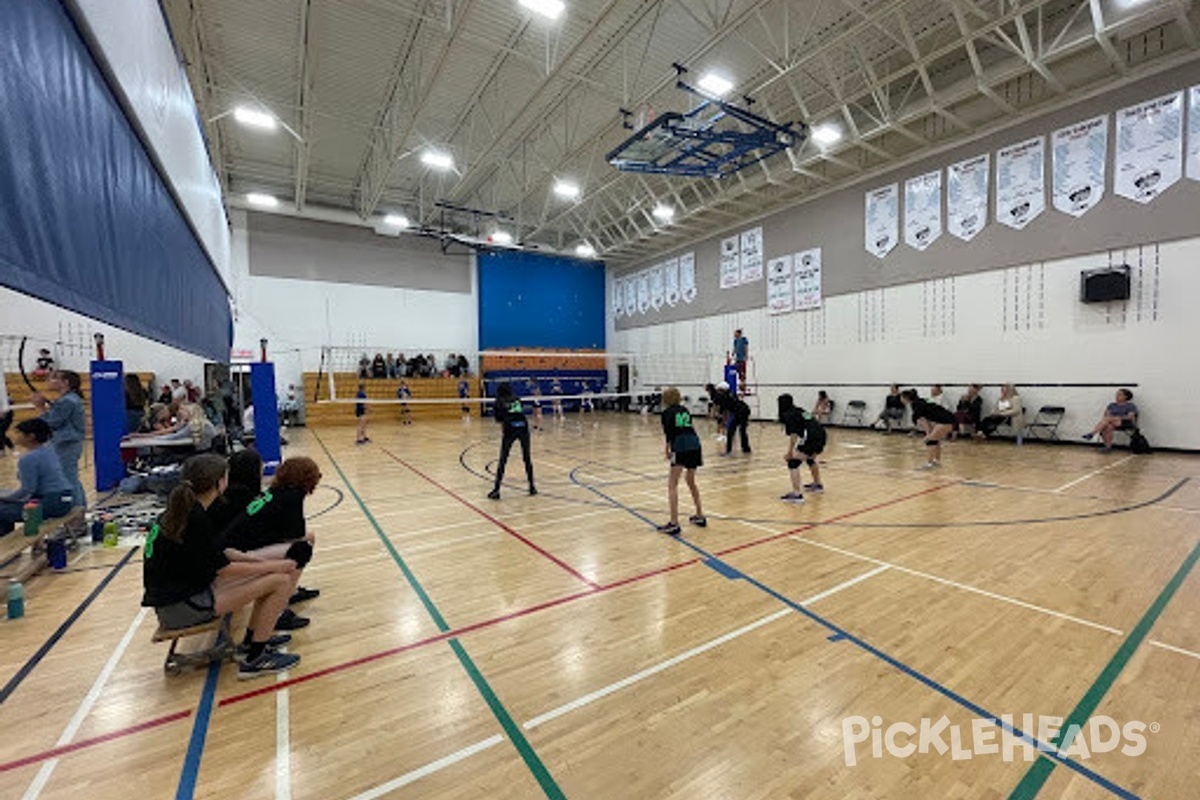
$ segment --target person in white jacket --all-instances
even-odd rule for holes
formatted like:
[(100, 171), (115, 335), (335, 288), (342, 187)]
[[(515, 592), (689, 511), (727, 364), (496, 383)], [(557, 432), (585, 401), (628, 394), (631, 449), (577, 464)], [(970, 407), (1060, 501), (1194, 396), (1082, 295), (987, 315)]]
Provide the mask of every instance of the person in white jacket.
[(1006, 423), (1010, 425), (1014, 431), (1020, 431), (1024, 426), (1024, 412), (1020, 395), (1015, 386), (1008, 382), (1001, 387), (1001, 396), (997, 403), (995, 411), (990, 415), (981, 420), (979, 428), (975, 433), (976, 438), (988, 438), (993, 435), (999, 426)]

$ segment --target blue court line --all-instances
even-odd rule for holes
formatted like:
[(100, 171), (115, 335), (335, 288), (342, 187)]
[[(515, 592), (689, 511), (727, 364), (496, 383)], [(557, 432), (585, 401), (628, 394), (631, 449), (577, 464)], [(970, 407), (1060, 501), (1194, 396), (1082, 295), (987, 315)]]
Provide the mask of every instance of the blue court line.
[(135, 546), (111, 568), (111, 570), (35, 653), (0, 690), (0, 706), (4, 703), (67, 632), (141, 547)]
[[(671, 538), (698, 554), (706, 564), (717, 570), (718, 563), (725, 569), (737, 573), (741, 579), (830, 631), (829, 640), (835, 642), (848, 641), (976, 715), (991, 722), (1016, 738), (1034, 747), (1038, 753), (1080, 774), (1124, 800), (1140, 800), (1136, 794), (1121, 787), (1083, 765), (1057, 752), (1052, 745), (1043, 744), (1034, 737), (1007, 723), (998, 715), (992, 713), (938, 682), (796, 602), (751, 576), (725, 563), (720, 558), (680, 535)], [(653, 526), (652, 522), (634, 510), (598, 490), (584, 484), (580, 484), (634, 516)], [(577, 482), (572, 470), (572, 480)]]
[(175, 798), (179, 800), (192, 800), (195, 790), (209, 723), (213, 709), (216, 689), (222, 661), (214, 661), (209, 665), (200, 703), (198, 707)]

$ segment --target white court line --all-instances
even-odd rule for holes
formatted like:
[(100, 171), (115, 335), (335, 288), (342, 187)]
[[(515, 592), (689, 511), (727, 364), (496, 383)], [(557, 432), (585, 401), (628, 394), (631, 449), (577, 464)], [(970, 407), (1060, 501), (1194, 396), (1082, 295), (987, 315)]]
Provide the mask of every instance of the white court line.
[[(275, 778), (275, 800), (291, 800), (290, 730), (289, 707), (289, 690), (285, 688), (276, 693), (277, 707), (276, 736), (276, 748), (277, 752)], [(288, 679), (289, 672), (285, 671), (277, 675), (277, 683), (282, 683)]]
[[(522, 727), (528, 730), (571, 712), (710, 650), (794, 613), (791, 608), (783, 609), (707, 642), (648, 668), (524, 722)], [(819, 601), (882, 572), (889, 568), (885, 566), (870, 571), (799, 602), (802, 607)]]
[(1067, 483), (1054, 490), (1055, 493), (1060, 493), (1099, 474), (1116, 467), (1134, 458), (1134, 455), (1130, 455), (1111, 464), (1088, 473), (1081, 477)]
[(1197, 659), (1200, 659), (1200, 653), (1160, 642), (1150, 639), (1149, 644), (1156, 647)]
[(504, 737), (497, 734), (405, 774), (353, 797), (351, 800), (375, 800), (415, 781), (439, 771), (469, 757), (492, 747), (502, 742)]
[[(106, 684), (112, 675), (137, 630), (149, 612), (149, 608), (142, 608), (100, 672), (95, 681), (56, 743), (55, 747), (60, 747), (70, 744), (97, 701)], [(34, 800), (39, 796), (57, 765), (59, 759), (53, 758), (44, 763), (24, 794), (21, 800)]]

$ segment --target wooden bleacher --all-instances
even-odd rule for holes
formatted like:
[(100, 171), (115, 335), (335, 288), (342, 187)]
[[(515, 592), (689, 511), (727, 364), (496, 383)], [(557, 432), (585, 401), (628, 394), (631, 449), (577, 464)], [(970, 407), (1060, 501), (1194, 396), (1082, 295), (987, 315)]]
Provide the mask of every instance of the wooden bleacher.
[[(319, 382), (317, 372), (305, 372), (304, 377), (304, 417), (306, 425), (352, 425), (356, 423), (353, 403), (342, 402), (314, 402), (314, 397), (326, 401), (330, 399), (328, 373), (321, 374)], [(353, 401), (359, 382), (366, 384), (366, 392), (369, 399), (396, 400), (396, 391), (400, 384), (399, 379), (360, 379), (354, 371), (333, 373), (334, 390), (339, 401)], [(457, 399), (459, 378), (440, 378), (405, 378), (413, 400), (434, 399)], [(457, 419), (463, 415), (459, 403), (422, 404), (413, 402), (409, 407), (412, 419)], [(400, 421), (402, 407), (397, 403), (370, 405), (370, 412), (373, 421)], [(480, 397), (480, 380), (475, 376), (464, 378), (469, 382), (471, 398)], [(479, 416), (479, 403), (468, 403), (472, 416)]]
[[(19, 373), (5, 372), (4, 377), (5, 384), (10, 402), (15, 406), (26, 405), (30, 403), (31, 392)], [(85, 398), (84, 407), (86, 428), (85, 436), (91, 438), (91, 413), (90, 404), (87, 400), (90, 396), (90, 373), (84, 371), (79, 373), (81, 381), (81, 390)], [(21, 421), (38, 416), (38, 412), (32, 408), (18, 408), (14, 409), (14, 425)], [(44, 393), (49, 392), (46, 379), (34, 377), (31, 373), (30, 378), (36, 389)], [(138, 372), (137, 374), (144, 386), (154, 379), (153, 372)]]

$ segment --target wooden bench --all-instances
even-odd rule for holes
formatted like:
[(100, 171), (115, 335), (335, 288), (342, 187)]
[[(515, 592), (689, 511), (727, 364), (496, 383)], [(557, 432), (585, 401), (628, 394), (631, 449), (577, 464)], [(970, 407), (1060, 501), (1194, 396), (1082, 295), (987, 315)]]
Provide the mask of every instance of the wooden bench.
[(48, 563), (45, 541), (47, 535), (57, 533), (62, 530), (75, 531), (85, 529), (84, 509), (78, 506), (63, 516), (42, 520), (37, 536), (28, 537), (14, 532), (0, 538), (0, 567), (6, 567), (20, 558), (21, 554), (28, 549), (28, 559), (23, 562), (7, 577), (10, 582), (24, 582), (42, 570)]
[[(181, 674), (184, 670), (207, 666), (212, 663), (233, 658), (235, 649), (230, 633), (231, 615), (227, 615), (199, 625), (183, 628), (170, 629), (159, 626), (152, 638), (153, 643), (171, 641), (170, 647), (164, 661), (164, 672), (172, 676)], [(206, 649), (189, 653), (178, 653), (177, 648), (180, 639), (215, 632), (217, 633), (216, 640)]]

